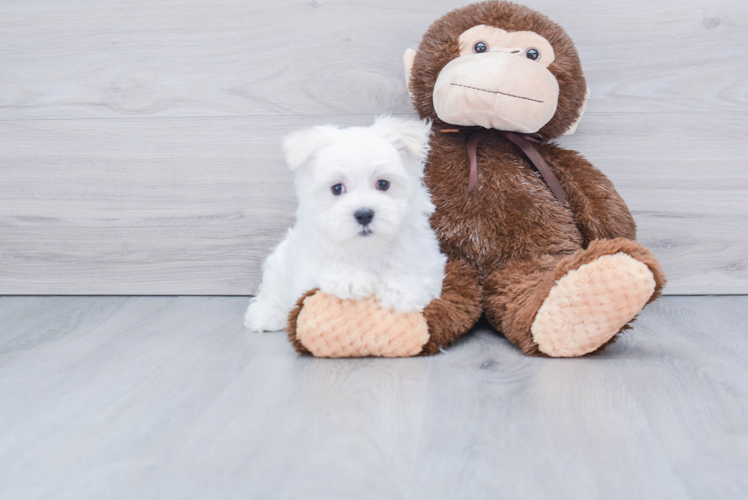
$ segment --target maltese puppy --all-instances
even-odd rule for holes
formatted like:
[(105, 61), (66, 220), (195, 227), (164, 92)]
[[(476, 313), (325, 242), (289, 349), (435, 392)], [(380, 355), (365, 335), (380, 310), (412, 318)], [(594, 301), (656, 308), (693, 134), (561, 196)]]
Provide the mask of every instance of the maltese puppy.
[(245, 316), (245, 324), (251, 331), (275, 331), (285, 329), (289, 312), (306, 291), (317, 288), (341, 299), (364, 299), (373, 295), (382, 307), (401, 312), (420, 310), (440, 295), (446, 259), (440, 252), (436, 236), (429, 224), (429, 216), (435, 208), (423, 183), (423, 171), (431, 123), (381, 116), (371, 127), (353, 127), (344, 129), (332, 126), (320, 126), (290, 134), (285, 138), (283, 147), (287, 163), (295, 175), (295, 186), (299, 202), (294, 225), (264, 263), (263, 278), (258, 295), (251, 300)]

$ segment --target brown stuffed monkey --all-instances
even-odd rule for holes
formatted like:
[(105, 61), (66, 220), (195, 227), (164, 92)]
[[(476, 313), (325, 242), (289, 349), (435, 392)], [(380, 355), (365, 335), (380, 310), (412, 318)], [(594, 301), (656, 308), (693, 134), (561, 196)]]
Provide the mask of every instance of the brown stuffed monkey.
[(547, 142), (575, 130), (584, 110), (588, 91), (574, 44), (563, 29), (545, 16), (526, 7), (503, 1), (487, 1), (452, 11), (431, 25), (417, 51), (407, 50), (404, 57), (409, 91), (419, 116), (434, 121), (425, 180), (436, 208), (431, 221), (448, 261), (441, 299), (434, 300), (423, 312), (401, 315), (381, 309), (372, 301), (340, 301), (314, 290), (301, 298), (289, 318), (288, 335), (297, 350), (321, 356), (403, 356), (434, 353), (466, 334), (484, 312), (492, 326), (528, 355), (571, 357), (601, 351), (662, 291), (666, 279), (652, 253), (635, 241), (635, 224), (629, 210), (608, 179), (579, 154)]

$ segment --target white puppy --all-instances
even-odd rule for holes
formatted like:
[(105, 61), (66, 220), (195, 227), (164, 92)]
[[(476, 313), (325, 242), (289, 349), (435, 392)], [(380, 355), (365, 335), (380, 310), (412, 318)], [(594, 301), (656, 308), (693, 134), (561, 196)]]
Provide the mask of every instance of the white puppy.
[(389, 117), (377, 118), (373, 126), (342, 129), (334, 126), (320, 126), (290, 134), (284, 139), (284, 151), (288, 165), (296, 173), (295, 186), (299, 202), (296, 214), (296, 224), (266, 260), (263, 270), (263, 280), (257, 296), (251, 299), (245, 318), (245, 324), (251, 331), (277, 331), (285, 328), (289, 312), (304, 292), (316, 288), (343, 299), (363, 299), (373, 295), (383, 307), (405, 312), (423, 309), (431, 300), (440, 296), (446, 258), (440, 253), (437, 239), (427, 220), (434, 209), (422, 180), (430, 130), (430, 123)]

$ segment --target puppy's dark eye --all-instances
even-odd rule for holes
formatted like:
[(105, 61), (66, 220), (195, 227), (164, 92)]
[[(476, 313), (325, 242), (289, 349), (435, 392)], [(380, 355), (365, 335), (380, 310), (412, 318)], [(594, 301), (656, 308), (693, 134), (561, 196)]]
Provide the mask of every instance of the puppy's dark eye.
[(474, 52), (477, 53), (483, 53), (487, 51), (488, 47), (486, 43), (481, 41), (478, 41), (474, 46)]
[(381, 191), (385, 191), (389, 189), (390, 185), (390, 182), (386, 180), (378, 180), (376, 185), (377, 189)]
[(528, 59), (535, 60), (539, 59), (540, 55), (539, 51), (533, 48), (531, 48), (527, 50), (525, 55)]
[(338, 196), (346, 192), (345, 186), (342, 184), (336, 184), (331, 187), (331, 189), (332, 193), (336, 196)]

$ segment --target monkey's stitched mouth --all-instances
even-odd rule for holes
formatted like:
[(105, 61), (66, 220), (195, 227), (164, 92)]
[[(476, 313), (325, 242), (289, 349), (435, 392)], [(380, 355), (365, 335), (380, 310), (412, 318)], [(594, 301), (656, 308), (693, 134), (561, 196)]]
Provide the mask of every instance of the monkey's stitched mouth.
[(539, 100), (526, 97), (520, 96), (515, 95), (499, 91), (494, 91), (465, 85), (454, 83), (449, 84), (451, 85), (470, 89), (489, 93), (498, 94), (530, 101), (540, 103), (544, 103), (544, 101)]

